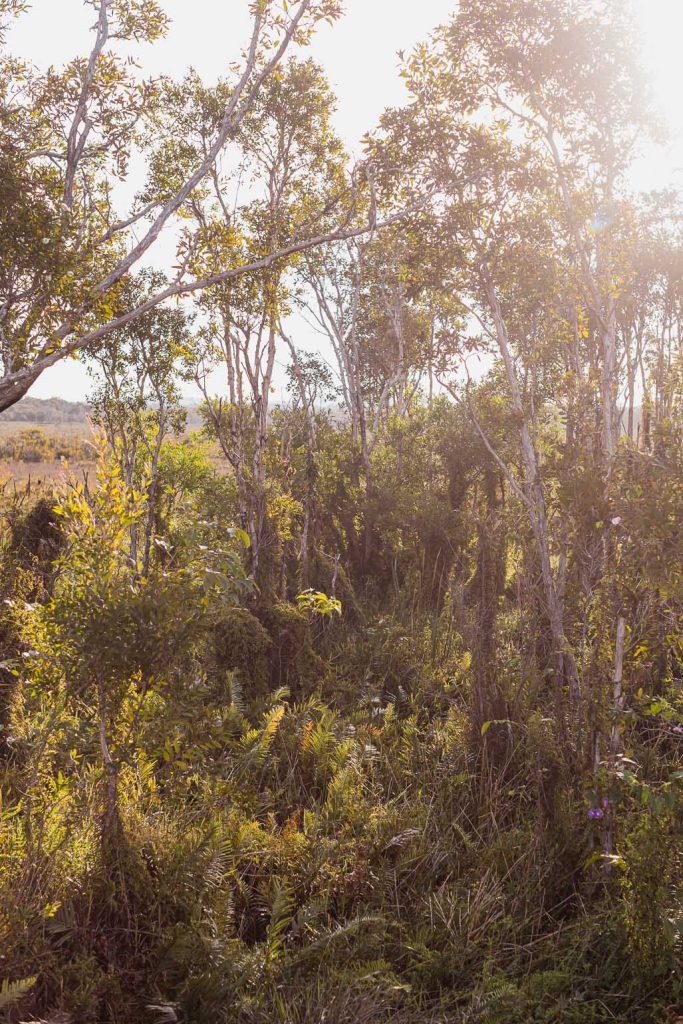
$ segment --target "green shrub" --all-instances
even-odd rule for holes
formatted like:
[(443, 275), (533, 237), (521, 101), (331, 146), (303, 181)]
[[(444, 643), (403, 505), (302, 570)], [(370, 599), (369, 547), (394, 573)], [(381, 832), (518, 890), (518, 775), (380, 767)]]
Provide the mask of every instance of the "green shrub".
[(672, 823), (668, 815), (661, 816), (645, 811), (639, 816), (625, 840), (622, 855), (625, 866), (622, 884), (623, 913), (628, 939), (628, 945), (636, 970), (645, 977), (662, 976), (675, 967), (676, 932), (673, 919), (681, 912), (674, 909), (674, 882), (678, 868), (677, 860), (679, 849), (672, 833)]
[(286, 687), (295, 698), (313, 692), (320, 684), (325, 674), (325, 665), (312, 646), (310, 624), (307, 615), (294, 605), (278, 601), (259, 607), (257, 613), (271, 640), (271, 648), (269, 656), (270, 670), (270, 685), (273, 690)]
[(271, 638), (259, 620), (245, 608), (233, 608), (227, 610), (215, 627), (215, 656), (220, 670), (231, 670), (239, 672), (239, 684), (243, 684), (244, 694), (248, 699), (265, 695), (270, 681), (269, 653), (273, 645)]

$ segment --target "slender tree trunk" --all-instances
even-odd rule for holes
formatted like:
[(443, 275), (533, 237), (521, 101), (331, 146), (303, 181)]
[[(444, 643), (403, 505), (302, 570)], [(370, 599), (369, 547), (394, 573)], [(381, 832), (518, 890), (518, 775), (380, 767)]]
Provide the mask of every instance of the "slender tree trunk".
[(478, 734), (486, 721), (505, 717), (497, 681), (495, 646), (496, 625), (498, 616), (498, 601), (503, 588), (505, 569), (505, 543), (501, 529), (496, 474), (490, 469), (485, 477), (486, 512), (481, 518), (478, 528), (478, 561), (476, 583), (476, 614), (473, 668), (476, 724)]
[(114, 761), (111, 755), (107, 738), (106, 694), (104, 684), (100, 681), (98, 685), (98, 708), (100, 748), (106, 781), (106, 788), (105, 809), (102, 826), (102, 836), (106, 843), (111, 835), (117, 817), (118, 781), (118, 766)]
[(267, 477), (266, 472), (266, 458), (268, 438), (270, 391), (275, 360), (277, 331), (273, 317), (268, 326), (266, 349), (266, 364), (255, 404), (255, 442), (252, 466), (252, 498), (251, 502), (252, 538), (252, 570), (255, 577), (258, 575), (263, 543), (265, 539), (265, 530), (267, 513), (266, 498)]
[(540, 470), (540, 462), (531, 434), (503, 314), (495, 287), (488, 269), (485, 265), (482, 269), (482, 280), (493, 318), (496, 338), (511, 392), (513, 409), (518, 426), (524, 477), (524, 490), (530, 522), (539, 558), (542, 584), (555, 661), (556, 709), (559, 724), (564, 728), (562, 689), (564, 682), (568, 686), (573, 718), (577, 724), (577, 742), (580, 738), (580, 723), (582, 714), (580, 685), (577, 667), (566, 639), (563, 601), (553, 574), (550, 544), (550, 534), (544, 490)]
[[(617, 623), (613, 685), (613, 711), (614, 717), (610, 734), (609, 752), (610, 758), (610, 769), (614, 770), (615, 764), (620, 752), (620, 718), (623, 711), (623, 666), (627, 623), (624, 615), (619, 615)], [(614, 843), (614, 825), (612, 807), (608, 805), (605, 816), (604, 850), (608, 857), (613, 853)], [(612, 864), (607, 861), (606, 866), (608, 872)]]
[(605, 463), (605, 471), (607, 479), (611, 476), (617, 449), (620, 431), (617, 392), (617, 349), (616, 308), (614, 299), (611, 295), (607, 301), (607, 308), (604, 315), (605, 321), (601, 334), (602, 351), (601, 372), (603, 452)]
[(310, 586), (310, 547), (311, 529), (316, 513), (316, 492), (317, 470), (315, 455), (317, 442), (315, 411), (311, 406), (297, 351), (291, 339), (283, 335), (290, 349), (292, 360), (292, 369), (299, 393), (299, 397), (306, 427), (306, 492), (304, 496), (304, 514), (299, 555), (300, 571), (300, 581), (303, 590)]

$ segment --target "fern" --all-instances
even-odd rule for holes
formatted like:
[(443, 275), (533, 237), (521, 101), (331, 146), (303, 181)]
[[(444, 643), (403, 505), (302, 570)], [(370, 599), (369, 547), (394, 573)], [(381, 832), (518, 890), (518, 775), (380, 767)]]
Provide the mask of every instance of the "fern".
[(519, 991), (515, 985), (507, 982), (502, 982), (487, 992), (474, 997), (471, 1006), (464, 1016), (464, 1022), (477, 1022), (477, 1024), (496, 1024), (500, 1019), (500, 1015), (507, 1006), (519, 997)]
[(5, 979), (0, 986), (0, 1009), (5, 1009), (15, 1005), (27, 995), (36, 982), (36, 976), (25, 979), (12, 982)]
[(325, 932), (307, 946), (295, 957), (294, 962), (301, 962), (312, 956), (326, 951), (330, 946), (353, 937), (363, 930), (375, 927), (382, 928), (386, 927), (386, 919), (379, 915), (366, 915), (354, 919), (341, 926)]
[(291, 888), (285, 883), (276, 882), (273, 887), (270, 911), (270, 921), (267, 938), (267, 961), (271, 962), (280, 952), (284, 944), (285, 933), (292, 924), (295, 914), (295, 902)]
[(266, 714), (263, 725), (261, 729), (251, 729), (242, 737), (241, 746), (247, 750), (247, 754), (242, 764), (242, 769), (260, 768), (264, 765), (266, 758), (286, 713), (285, 705), (279, 704)]
[(173, 1006), (167, 1005), (162, 1005), (148, 1004), (146, 1008), (148, 1012), (152, 1015), (153, 1024), (177, 1024), (178, 1017)]
[(238, 672), (235, 670), (229, 674), (231, 701), (243, 717), (246, 715), (246, 702), (244, 697), (244, 693), (241, 680)]

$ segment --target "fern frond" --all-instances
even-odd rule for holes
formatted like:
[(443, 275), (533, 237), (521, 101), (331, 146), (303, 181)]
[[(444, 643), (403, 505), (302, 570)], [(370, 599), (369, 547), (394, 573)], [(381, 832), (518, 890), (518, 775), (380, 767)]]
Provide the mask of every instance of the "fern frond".
[(3, 980), (0, 986), (0, 1009), (4, 1009), (15, 1005), (23, 998), (27, 995), (36, 982), (36, 977), (28, 978), (12, 982), (7, 979)]
[(244, 697), (244, 693), (241, 680), (238, 671), (234, 670), (229, 675), (230, 692), (231, 700), (241, 715), (246, 716), (246, 702)]
[(178, 1017), (173, 1006), (167, 1005), (160, 1005), (148, 1004), (146, 1008), (152, 1016), (153, 1024), (177, 1024)]
[(295, 908), (295, 903), (292, 891), (286, 883), (277, 882), (274, 887), (271, 909), (270, 924), (268, 930), (268, 950), (271, 955), (277, 952), (282, 946), (284, 933), (290, 926), (294, 918)]
[(519, 991), (515, 985), (507, 982), (503, 982), (486, 992), (474, 997), (471, 1006), (464, 1016), (464, 1022), (477, 1022), (477, 1024), (494, 1024), (503, 1008), (519, 996)]
[(344, 925), (324, 933), (315, 940), (307, 945), (296, 957), (294, 962), (300, 962), (315, 954), (319, 954), (333, 944), (353, 936), (363, 929), (375, 926), (385, 926), (385, 919), (378, 915), (366, 915), (352, 920)]

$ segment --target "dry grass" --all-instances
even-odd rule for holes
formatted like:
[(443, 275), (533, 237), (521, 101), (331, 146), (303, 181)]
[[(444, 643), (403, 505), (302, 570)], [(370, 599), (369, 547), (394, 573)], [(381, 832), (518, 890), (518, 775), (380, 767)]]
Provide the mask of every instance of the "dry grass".
[(32, 463), (13, 460), (2, 460), (0, 464), (0, 486), (4, 489), (10, 489), (14, 486), (20, 486), (22, 490), (27, 487), (36, 488), (48, 483), (65, 482), (74, 478), (86, 481), (94, 476), (95, 463), (70, 463), (66, 464), (60, 460)]
[[(15, 488), (38, 488), (42, 485), (63, 482), (75, 478), (83, 480), (94, 476), (94, 461), (81, 462), (71, 461), (67, 464), (62, 459), (34, 462), (30, 462), (11, 459), (0, 459), (0, 487), (4, 490)], [(58, 442), (62, 439), (92, 438), (92, 430), (88, 422), (75, 422), (53, 423), (28, 420), (10, 420), (0, 419), (0, 439), (18, 435), (24, 431), (35, 429), (41, 430), (50, 439)]]
[(88, 438), (92, 436), (91, 426), (86, 422), (73, 422), (57, 423), (0, 419), (0, 438), (9, 437), (19, 434), (25, 430), (37, 429), (41, 430), (50, 437), (57, 438)]

